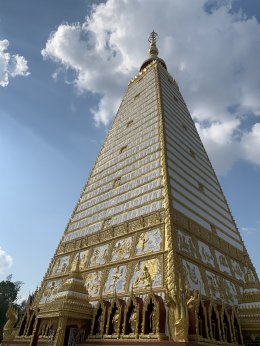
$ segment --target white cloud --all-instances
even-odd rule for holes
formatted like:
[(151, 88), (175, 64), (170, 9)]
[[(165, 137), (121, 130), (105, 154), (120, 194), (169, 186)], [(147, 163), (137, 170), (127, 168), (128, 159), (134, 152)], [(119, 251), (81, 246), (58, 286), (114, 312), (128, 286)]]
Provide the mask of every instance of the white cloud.
[(5, 270), (8, 269), (12, 266), (13, 260), (11, 256), (9, 255), (0, 247), (0, 274), (4, 273)]
[(246, 160), (250, 161), (255, 164), (260, 165), (260, 123), (256, 123), (252, 128), (250, 132), (245, 134), (244, 135), (241, 142), (242, 150), (243, 155)]
[(202, 125), (196, 122), (196, 125), (198, 132), (206, 148), (209, 155), (212, 159), (213, 166), (218, 173), (224, 175), (232, 167), (234, 163), (240, 156), (240, 145), (234, 138), (234, 133), (240, 123), (240, 121), (236, 119), (231, 119), (224, 122), (214, 122), (208, 127), (202, 127)]
[(251, 234), (255, 232), (256, 232), (256, 228), (252, 227), (242, 227), (242, 231), (247, 232), (245, 233)]
[(26, 76), (30, 74), (28, 70), (27, 62), (25, 58), (24, 57), (17, 54), (15, 55), (11, 55), (7, 50), (9, 46), (9, 41), (7, 40), (0, 40), (0, 86), (5, 87), (9, 84), (9, 77), (24, 76)]
[[(202, 138), (210, 155), (215, 158), (218, 173), (225, 173), (237, 159), (245, 159), (260, 165), (259, 160), (249, 147), (253, 141), (257, 142), (258, 134), (256, 125), (249, 133), (243, 133), (243, 122), (249, 113), (257, 119), (260, 114), (260, 72), (259, 68), (260, 52), (259, 38), (260, 34), (260, 25), (254, 17), (249, 19), (242, 13), (232, 13), (230, 9), (233, 1), (210, 1), (210, 13), (205, 10), (206, 0), (189, 1), (169, 0), (109, 0), (105, 3), (95, 5), (84, 23), (61, 24), (50, 36), (42, 53), (43, 57), (54, 60), (58, 65), (58, 72), (62, 68), (74, 71), (73, 83), (79, 92), (90, 92), (100, 96), (100, 100), (96, 108), (92, 110), (95, 121), (107, 125), (115, 113), (128, 81), (137, 71), (147, 54), (148, 44), (145, 39), (152, 29), (159, 32), (160, 39), (158, 43), (160, 55), (167, 63), (168, 70), (176, 78), (193, 117), (196, 121)], [(58, 73), (54, 74), (57, 79)]]

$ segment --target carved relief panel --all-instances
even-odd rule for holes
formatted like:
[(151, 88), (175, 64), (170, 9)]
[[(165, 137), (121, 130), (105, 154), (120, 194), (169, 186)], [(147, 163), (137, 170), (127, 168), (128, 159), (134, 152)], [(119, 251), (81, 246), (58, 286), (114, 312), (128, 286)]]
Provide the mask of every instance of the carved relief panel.
[(214, 268), (215, 266), (214, 258), (212, 253), (208, 245), (204, 243), (199, 240), (198, 239), (198, 244), (199, 252), (201, 259), (204, 263), (210, 265)]
[(126, 276), (127, 270), (128, 267), (126, 265), (122, 265), (109, 269), (103, 293), (111, 293), (116, 292), (120, 293), (125, 291)]
[(245, 276), (241, 268), (240, 264), (236, 261), (232, 259), (231, 260), (231, 265), (236, 278), (241, 281), (245, 282)]
[(162, 257), (137, 262), (133, 267), (133, 270), (132, 275), (129, 286), (129, 290), (134, 289), (152, 287), (161, 287), (163, 278), (162, 275), (163, 270)]
[(207, 271), (206, 270), (206, 275), (209, 292), (209, 294), (214, 300), (221, 299), (221, 286), (220, 277), (211, 272)]
[(62, 284), (62, 280), (61, 279), (57, 280), (47, 281), (41, 300), (40, 299), (40, 304), (44, 304), (44, 303), (53, 301), (57, 294), (59, 289), (60, 288)]
[(161, 229), (157, 228), (159, 229), (155, 229), (144, 232), (139, 234), (138, 237), (136, 248), (136, 255), (141, 255), (159, 251), (162, 249), (163, 244), (162, 233)]
[(130, 257), (130, 253), (132, 244), (132, 237), (127, 237), (129, 238), (125, 238), (117, 240), (114, 245), (111, 257), (111, 261), (121, 260), (122, 259), (126, 259)]
[(188, 282), (189, 286), (191, 290), (198, 289), (201, 294), (205, 294), (205, 290), (204, 283), (201, 276), (200, 270), (198, 266), (192, 263), (185, 260), (182, 260), (186, 278)]
[(232, 275), (231, 272), (226, 256), (219, 252), (215, 250), (215, 252), (219, 268), (222, 272), (226, 272), (227, 274)]
[(94, 272), (88, 273), (86, 276), (85, 285), (90, 297), (95, 297), (99, 295), (100, 294), (100, 290), (102, 275), (102, 271), (96, 271)]
[(191, 236), (187, 235), (187, 234), (180, 230), (178, 230), (178, 247), (180, 251), (190, 254), (194, 257), (197, 258), (196, 248), (192, 239)]
[(95, 266), (101, 265), (107, 262), (108, 250), (108, 244), (106, 244), (94, 248), (93, 251), (92, 256), (91, 256), (89, 265), (90, 267)]
[(88, 261), (89, 250), (83, 250), (85, 251), (81, 251), (79, 255), (80, 257), (79, 264), (79, 268), (82, 270), (86, 269)]
[(70, 258), (69, 254), (68, 256), (61, 256), (57, 258), (53, 267), (51, 274), (52, 275), (63, 273), (65, 273), (67, 271), (69, 264)]
[(233, 304), (238, 304), (238, 301), (237, 292), (234, 284), (228, 280), (224, 279), (223, 280), (223, 290), (225, 295), (226, 301), (230, 304), (235, 305)]

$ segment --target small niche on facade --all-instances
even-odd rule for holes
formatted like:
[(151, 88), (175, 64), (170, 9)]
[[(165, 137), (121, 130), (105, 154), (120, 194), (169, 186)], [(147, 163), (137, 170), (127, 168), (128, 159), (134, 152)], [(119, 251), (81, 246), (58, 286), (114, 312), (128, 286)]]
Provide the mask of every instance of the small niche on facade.
[(194, 158), (195, 160), (196, 156), (195, 152), (191, 149), (188, 151), (190, 151), (190, 155), (193, 157), (191, 158)]
[(129, 121), (127, 123), (127, 128), (131, 127), (133, 123), (133, 120)]
[(113, 187), (115, 188), (121, 185), (121, 177), (119, 177), (114, 180), (114, 184)]
[(210, 224), (211, 230), (212, 232), (216, 234), (218, 232), (216, 230), (216, 226), (212, 224)]
[(200, 192), (204, 192), (204, 185), (202, 183), (198, 182), (198, 188)]
[(103, 223), (103, 229), (111, 227), (112, 223), (112, 219), (110, 218), (108, 218), (104, 220)]
[(126, 151), (127, 147), (128, 146), (123, 146), (120, 150), (120, 154), (121, 154)]
[(182, 128), (186, 131), (188, 131), (188, 129), (187, 124), (186, 126), (183, 122), (182, 124)]

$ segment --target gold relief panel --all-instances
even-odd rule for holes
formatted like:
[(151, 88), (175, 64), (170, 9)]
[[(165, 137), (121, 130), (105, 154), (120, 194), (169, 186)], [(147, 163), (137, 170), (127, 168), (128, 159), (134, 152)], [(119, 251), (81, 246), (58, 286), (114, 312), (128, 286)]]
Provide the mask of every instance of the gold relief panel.
[(141, 255), (151, 253), (162, 250), (163, 246), (162, 230), (158, 228), (159, 229), (155, 229), (144, 232), (139, 234), (137, 240), (136, 251), (136, 255)]
[(58, 291), (60, 288), (62, 284), (62, 280), (60, 279), (56, 280), (49, 281), (47, 282), (43, 292), (42, 296), (40, 300), (40, 304), (42, 304), (53, 301), (57, 295)]
[(220, 299), (222, 298), (221, 293), (221, 286), (220, 277), (211, 272), (207, 271), (206, 272), (207, 283), (208, 287), (210, 296), (215, 300)]
[(128, 225), (129, 229), (129, 231), (135, 231), (139, 230), (143, 228), (143, 219), (144, 218), (140, 217), (139, 218), (133, 221), (130, 221)]
[(111, 257), (111, 261), (121, 260), (122, 259), (126, 259), (130, 257), (130, 253), (132, 244), (132, 237), (127, 237), (129, 238), (124, 238), (116, 241), (113, 247), (113, 249)]
[(157, 211), (156, 213), (150, 214), (152, 215), (144, 216), (144, 226), (147, 227), (155, 225), (159, 223), (160, 223), (160, 215)]
[(114, 234), (115, 238), (117, 236), (121, 236), (127, 233), (127, 223), (124, 223), (120, 225), (114, 227)]
[(220, 252), (215, 250), (215, 253), (217, 260), (220, 271), (227, 273), (227, 274), (232, 275), (231, 272), (226, 256), (221, 253)]
[(226, 300), (229, 304), (236, 305), (238, 304), (237, 292), (235, 287), (233, 283), (228, 280), (224, 279), (223, 280), (223, 289)]
[(183, 266), (184, 271), (186, 280), (191, 290), (198, 289), (200, 293), (200, 294), (205, 295), (205, 289), (204, 282), (203, 282), (200, 270), (198, 266), (192, 263), (185, 260), (182, 260)]
[(85, 251), (77, 252), (75, 255), (73, 260), (71, 264), (71, 270), (75, 270), (78, 262), (79, 260), (79, 268), (80, 270), (84, 270), (86, 268), (88, 260), (89, 250), (83, 250)]
[(258, 281), (255, 276), (255, 274), (254, 274), (252, 269), (248, 267), (245, 266), (244, 268), (245, 278), (246, 280), (244, 281), (254, 282)]
[(68, 256), (64, 256), (58, 257), (57, 258), (54, 265), (52, 270), (51, 275), (57, 275), (55, 274), (65, 273), (67, 271), (69, 264), (70, 258), (69, 254)]
[(103, 240), (107, 240), (113, 238), (113, 230), (111, 227), (110, 229), (102, 231), (101, 234), (102, 241)]
[(92, 257), (91, 255), (89, 266), (91, 267), (101, 265), (106, 263), (107, 262), (108, 250), (108, 244), (106, 244), (94, 248), (93, 250)]
[(85, 251), (81, 251), (79, 254), (79, 267), (82, 271), (83, 270), (87, 267), (89, 251), (90, 250), (83, 250)]
[(186, 234), (182, 231), (178, 230), (178, 247), (180, 251), (190, 254), (197, 259), (196, 248), (192, 239), (191, 236), (190, 236)]
[(125, 292), (125, 288), (127, 271), (127, 265), (122, 265), (109, 269), (107, 276), (107, 279), (105, 284), (103, 293), (106, 294), (112, 293), (116, 292), (119, 293)]
[(95, 234), (93, 234), (88, 236), (88, 245), (92, 245), (98, 243), (100, 239), (99, 233)]
[(59, 247), (58, 248), (57, 253), (60, 254), (65, 252), (65, 244), (64, 243), (60, 243)]
[(208, 245), (198, 240), (198, 247), (200, 256), (202, 261), (205, 263), (211, 265), (214, 269), (215, 265), (214, 258), (210, 249)]
[(241, 268), (240, 264), (236, 261), (232, 259), (231, 260), (231, 265), (236, 278), (237, 279), (241, 281), (245, 282), (245, 277), (244, 273)]
[(74, 241), (72, 241), (65, 244), (65, 251), (71, 251), (75, 249), (75, 245)]
[(129, 290), (134, 289), (139, 289), (151, 287), (155, 288), (157, 287), (161, 287), (163, 282), (163, 276), (162, 278), (163, 268), (163, 261), (162, 257), (158, 257), (160, 258), (155, 258), (144, 261), (140, 261), (136, 263), (133, 267), (133, 271), (129, 286)]
[(94, 272), (89, 273), (86, 275), (85, 286), (86, 288), (90, 297), (92, 298), (93, 297), (99, 296), (100, 292), (101, 281), (102, 277), (102, 271), (96, 271)]

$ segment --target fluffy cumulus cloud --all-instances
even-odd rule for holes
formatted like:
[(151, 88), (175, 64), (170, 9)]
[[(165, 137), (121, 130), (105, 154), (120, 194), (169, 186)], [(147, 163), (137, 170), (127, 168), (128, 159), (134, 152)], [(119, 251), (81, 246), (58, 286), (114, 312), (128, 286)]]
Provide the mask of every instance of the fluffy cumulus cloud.
[[(254, 17), (248, 18), (245, 13), (232, 11), (232, 1), (180, 0), (109, 0), (94, 7), (83, 23), (62, 24), (51, 34), (42, 53), (43, 57), (51, 59), (58, 64), (56, 78), (62, 69), (73, 70), (72, 82), (79, 92), (91, 92), (99, 97), (99, 104), (92, 111), (96, 123), (108, 125), (115, 112), (128, 81), (137, 71), (142, 61), (146, 58), (148, 46), (146, 40), (148, 34), (153, 29), (159, 33), (160, 38), (158, 45), (161, 57), (166, 61), (168, 69), (177, 80), (210, 156), (215, 157), (215, 164), (218, 172), (225, 173), (237, 159), (245, 159), (256, 164), (260, 164), (259, 156), (255, 147), (259, 147), (260, 135), (258, 120), (260, 115), (260, 72), (259, 68), (260, 50), (259, 40), (260, 34), (260, 25)], [(245, 125), (249, 116), (254, 125), (251, 129)]]
[(21, 76), (25, 76), (29, 75), (29, 73), (26, 59), (24, 57), (17, 54), (13, 55), (10, 54), (7, 50), (9, 46), (9, 41), (7, 40), (0, 40), (0, 86), (5, 87), (9, 84), (9, 78), (12, 77)]
[(8, 269), (12, 266), (13, 260), (11, 256), (9, 255), (0, 247), (0, 274), (4, 273), (5, 270)]

